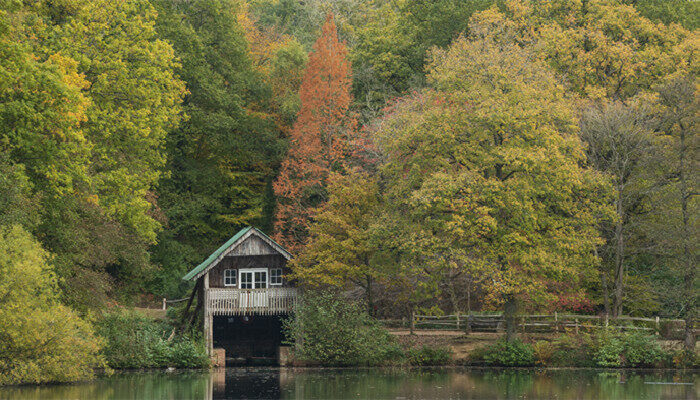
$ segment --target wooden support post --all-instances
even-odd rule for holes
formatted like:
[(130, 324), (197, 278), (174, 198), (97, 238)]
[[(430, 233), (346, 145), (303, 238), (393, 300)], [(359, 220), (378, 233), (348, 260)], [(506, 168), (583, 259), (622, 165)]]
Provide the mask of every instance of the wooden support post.
[(456, 316), (457, 320), (456, 325), (456, 329), (459, 330), (460, 330), (460, 311), (457, 311)]
[(554, 328), (555, 332), (559, 332), (558, 319), (558, 314), (555, 310), (554, 315)]
[(209, 308), (209, 274), (208, 272), (204, 275), (203, 284), (203, 326), (203, 334), (205, 341), (206, 350), (208, 355), (212, 356), (213, 346), (212, 317), (211, 312)]
[[(187, 303), (184, 310), (183, 310), (181, 319), (180, 326), (181, 331), (184, 331), (187, 318), (192, 303), (194, 298), (197, 294), (200, 289), (201, 283), (201, 279), (198, 279), (194, 287)], [(196, 318), (197, 309), (202, 305), (199, 301), (197, 307), (194, 311), (194, 316), (192, 321)]]
[(166, 309), (166, 298), (163, 298), (162, 301), (162, 310), (165, 311)]
[(577, 318), (575, 318), (575, 331), (578, 335), (579, 331), (579, 319)]
[(521, 321), (522, 333), (525, 333), (526, 332), (525, 327), (525, 317), (523, 317), (525, 316), (521, 317)]
[(465, 332), (467, 334), (471, 333), (472, 328), (471, 319), (472, 318), (471, 314), (468, 314), (466, 323)]

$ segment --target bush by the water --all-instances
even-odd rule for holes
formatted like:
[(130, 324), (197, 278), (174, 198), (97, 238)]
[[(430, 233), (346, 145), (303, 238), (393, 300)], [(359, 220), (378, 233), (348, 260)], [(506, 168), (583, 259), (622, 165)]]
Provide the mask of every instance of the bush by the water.
[(6, 384), (64, 382), (88, 379), (93, 376), (95, 367), (104, 367), (104, 361), (99, 353), (103, 341), (94, 335), (93, 327), (73, 310), (60, 303), (56, 276), (49, 262), (50, 256), (29, 233), (19, 226), (9, 227), (0, 227), (0, 385)]
[(518, 340), (511, 341), (499, 340), (498, 342), (486, 347), (476, 354), (482, 359), (485, 364), (495, 366), (507, 366), (511, 367), (520, 366), (533, 366), (535, 361), (533, 348), (531, 345)]
[(542, 365), (563, 366), (593, 367), (641, 367), (674, 366), (673, 353), (662, 348), (655, 337), (641, 333), (625, 333), (611, 330), (597, 332), (592, 334), (564, 335), (551, 342), (543, 341), (534, 344), (538, 364)]
[(333, 366), (368, 365), (385, 364), (397, 359), (403, 359), (404, 355), (394, 338), (377, 321), (373, 319), (356, 304), (331, 293), (306, 294), (303, 301), (297, 309), (293, 317), (285, 321), (284, 328), (287, 339), (293, 344), (294, 357), (299, 360), (317, 364)]
[(173, 329), (164, 322), (157, 321), (134, 311), (123, 310), (105, 314), (97, 323), (97, 333), (107, 340), (103, 352), (109, 366), (115, 368), (146, 368), (169, 367), (189, 368), (206, 367), (209, 362), (204, 346), (195, 338), (187, 335), (175, 336), (168, 340)]
[(452, 352), (450, 348), (446, 347), (437, 347), (423, 346), (419, 348), (409, 349), (406, 353), (407, 360), (411, 365), (422, 366), (429, 366), (444, 365), (450, 362), (452, 358)]

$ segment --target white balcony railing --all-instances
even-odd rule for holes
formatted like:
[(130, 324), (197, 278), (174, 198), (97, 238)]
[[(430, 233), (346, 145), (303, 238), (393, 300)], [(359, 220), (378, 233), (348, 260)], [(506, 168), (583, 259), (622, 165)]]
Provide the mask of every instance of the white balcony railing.
[(297, 292), (296, 288), (276, 288), (254, 289), (240, 289), (212, 288), (208, 290), (208, 311), (213, 315), (250, 315), (254, 314), (263, 315), (269, 315), (282, 314), (291, 312), (297, 301)]

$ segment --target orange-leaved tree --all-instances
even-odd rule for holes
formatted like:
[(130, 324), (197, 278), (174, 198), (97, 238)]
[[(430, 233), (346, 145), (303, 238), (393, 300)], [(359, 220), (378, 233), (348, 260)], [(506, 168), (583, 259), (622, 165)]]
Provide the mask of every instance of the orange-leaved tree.
[(314, 209), (324, 203), (327, 197), (326, 188), (327, 179), (331, 171), (343, 171), (351, 153), (351, 145), (356, 127), (356, 120), (350, 109), (352, 98), (350, 91), (352, 82), (350, 63), (347, 59), (347, 48), (338, 38), (333, 16), (328, 14), (320, 36), (313, 46), (300, 88), (301, 107), (290, 135), (290, 147), (287, 155), (281, 166), (279, 175), (274, 184), (274, 191), (278, 201), (275, 226), (275, 239), (292, 251), (300, 250), (304, 245), (308, 232), (308, 225)]

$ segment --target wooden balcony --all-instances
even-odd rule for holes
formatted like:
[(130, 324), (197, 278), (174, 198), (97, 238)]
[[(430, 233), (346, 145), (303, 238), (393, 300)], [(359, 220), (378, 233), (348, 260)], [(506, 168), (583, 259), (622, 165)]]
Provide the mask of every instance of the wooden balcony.
[(291, 288), (239, 289), (217, 288), (211, 288), (207, 290), (207, 308), (211, 315), (274, 315), (291, 313), (297, 301), (297, 288)]

